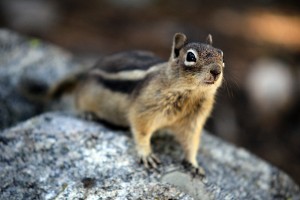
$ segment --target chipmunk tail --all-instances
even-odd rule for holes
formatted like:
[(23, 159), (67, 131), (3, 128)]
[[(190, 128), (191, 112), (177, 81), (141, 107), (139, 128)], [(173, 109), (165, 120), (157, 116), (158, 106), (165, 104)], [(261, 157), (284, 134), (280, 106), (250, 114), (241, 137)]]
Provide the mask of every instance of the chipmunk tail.
[(26, 98), (31, 101), (39, 102), (43, 102), (45, 103), (52, 100), (58, 99), (65, 94), (73, 92), (76, 87), (79, 83), (82, 78), (85, 77), (86, 72), (80, 72), (73, 74), (59, 81), (52, 86), (49, 87), (48, 85), (35, 81), (29, 80), (25, 80), (21, 81), (19, 89), (20, 93)]
[(63, 80), (57, 83), (57, 84), (50, 88), (50, 89), (47, 93), (47, 95), (46, 95), (48, 99), (56, 99), (60, 98), (64, 94), (73, 92), (76, 87), (79, 83), (85, 76), (85, 73), (79, 73), (70, 76)]

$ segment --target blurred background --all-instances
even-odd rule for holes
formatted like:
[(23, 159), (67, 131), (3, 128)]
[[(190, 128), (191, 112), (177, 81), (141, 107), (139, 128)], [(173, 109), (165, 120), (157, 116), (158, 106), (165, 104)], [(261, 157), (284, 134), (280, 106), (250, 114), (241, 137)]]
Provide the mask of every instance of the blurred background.
[(0, 0), (0, 26), (31, 36), (40, 38), (69, 50), (78, 58), (94, 60), (102, 56), (115, 52), (133, 49), (143, 49), (155, 52), (164, 59), (169, 59), (172, 37), (175, 32), (184, 32), (191, 41), (204, 41), (208, 32), (213, 35), (214, 46), (223, 49), (226, 66), (224, 83), (218, 95), (214, 111), (206, 126), (210, 132), (238, 146), (243, 147), (285, 171), (299, 184), (300, 180), (300, 0), (255, 0), (249, 1), (227, 0), (191, 0), (187, 1), (163, 0), (91, 0), (87, 1), (75, 0)]

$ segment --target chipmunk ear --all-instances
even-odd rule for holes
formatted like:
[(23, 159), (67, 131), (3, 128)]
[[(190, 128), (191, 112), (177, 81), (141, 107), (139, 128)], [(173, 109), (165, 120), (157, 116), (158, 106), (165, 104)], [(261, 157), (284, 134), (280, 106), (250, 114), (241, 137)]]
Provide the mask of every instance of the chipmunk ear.
[(212, 35), (210, 34), (209, 33), (206, 39), (206, 43), (210, 45), (212, 45), (213, 44)]
[(187, 41), (187, 37), (182, 33), (176, 33), (173, 37), (173, 43), (172, 48), (171, 59), (174, 59), (178, 57), (179, 56), (179, 52), (181, 48), (185, 45)]

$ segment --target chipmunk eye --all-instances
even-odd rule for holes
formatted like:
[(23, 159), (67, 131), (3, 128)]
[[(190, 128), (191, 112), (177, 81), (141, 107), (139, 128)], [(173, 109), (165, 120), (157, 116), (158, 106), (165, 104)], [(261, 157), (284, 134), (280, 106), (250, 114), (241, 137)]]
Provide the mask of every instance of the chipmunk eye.
[(186, 57), (186, 61), (191, 62), (196, 62), (196, 57), (193, 52), (188, 52)]

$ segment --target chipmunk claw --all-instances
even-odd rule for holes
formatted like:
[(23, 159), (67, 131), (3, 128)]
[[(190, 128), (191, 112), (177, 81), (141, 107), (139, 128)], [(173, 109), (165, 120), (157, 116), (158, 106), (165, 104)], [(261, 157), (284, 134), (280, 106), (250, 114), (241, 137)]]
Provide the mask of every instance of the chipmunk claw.
[(189, 162), (185, 160), (183, 160), (182, 164), (184, 168), (188, 171), (192, 172), (191, 173), (194, 178), (196, 177), (200, 177), (201, 179), (205, 178), (205, 172), (204, 168), (203, 168), (199, 166), (195, 167), (197, 166), (194, 166)]
[(199, 166), (197, 167), (193, 167), (192, 172), (193, 177), (198, 177), (199, 175), (200, 178), (204, 178), (205, 176), (205, 172), (203, 168)]
[(150, 154), (147, 156), (142, 156), (140, 159), (140, 163), (144, 164), (145, 168), (150, 169), (157, 169), (158, 166), (161, 162), (158, 157), (154, 154)]

